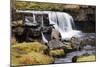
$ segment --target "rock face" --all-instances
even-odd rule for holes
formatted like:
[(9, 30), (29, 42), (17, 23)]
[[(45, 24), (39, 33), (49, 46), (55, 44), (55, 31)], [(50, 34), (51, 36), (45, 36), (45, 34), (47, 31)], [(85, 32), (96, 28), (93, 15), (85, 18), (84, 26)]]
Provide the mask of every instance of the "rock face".
[[(82, 6), (77, 5), (80, 7), (72, 8), (66, 8), (68, 9), (64, 8), (63, 11), (68, 13), (72, 15), (75, 21), (95, 21), (96, 13), (95, 14), (96, 10), (95, 6), (88, 6), (80, 5)], [(66, 6), (67, 6), (67, 5), (66, 4)]]
[(72, 37), (71, 40), (70, 39), (72, 49), (76, 49), (79, 50), (80, 42), (78, 38)]
[(52, 29), (51, 38), (51, 39), (55, 39), (59, 40), (60, 39), (60, 35), (59, 31), (55, 30), (57, 29)]
[(64, 9), (63, 11), (68, 13), (71, 14), (75, 22), (75, 25), (77, 29), (82, 31), (85, 32), (90, 32), (88, 33), (93, 32), (97, 31), (95, 30), (96, 20), (96, 7), (94, 6), (83, 6), (85, 5), (81, 6), (83, 5), (79, 6), (79, 8), (68, 9)]
[(48, 42), (50, 43), (46, 44), (48, 45), (50, 49), (55, 49), (60, 48), (65, 46), (61, 41), (54, 39)]

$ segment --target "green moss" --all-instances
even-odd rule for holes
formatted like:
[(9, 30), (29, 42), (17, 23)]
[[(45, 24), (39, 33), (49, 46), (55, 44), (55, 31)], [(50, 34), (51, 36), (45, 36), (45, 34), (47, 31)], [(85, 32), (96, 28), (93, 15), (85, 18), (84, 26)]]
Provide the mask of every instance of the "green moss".
[(61, 56), (65, 55), (65, 53), (63, 49), (54, 49), (56, 50), (51, 50), (50, 53), (51, 56)]
[(94, 55), (90, 55), (92, 56), (79, 56), (76, 61), (77, 62), (82, 62), (95, 61), (96, 60), (96, 56)]

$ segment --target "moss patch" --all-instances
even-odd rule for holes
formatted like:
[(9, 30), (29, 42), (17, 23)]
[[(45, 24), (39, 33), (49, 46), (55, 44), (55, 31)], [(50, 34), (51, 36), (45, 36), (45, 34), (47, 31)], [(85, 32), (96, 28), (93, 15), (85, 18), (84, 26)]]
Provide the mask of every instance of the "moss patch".
[(50, 55), (55, 57), (58, 56), (64, 56), (65, 54), (64, 50), (62, 49), (54, 49), (56, 50), (51, 50), (50, 53)]
[(96, 56), (95, 55), (92, 55), (88, 56), (81, 56), (77, 57), (77, 58), (76, 62), (85, 62), (92, 61), (96, 61)]

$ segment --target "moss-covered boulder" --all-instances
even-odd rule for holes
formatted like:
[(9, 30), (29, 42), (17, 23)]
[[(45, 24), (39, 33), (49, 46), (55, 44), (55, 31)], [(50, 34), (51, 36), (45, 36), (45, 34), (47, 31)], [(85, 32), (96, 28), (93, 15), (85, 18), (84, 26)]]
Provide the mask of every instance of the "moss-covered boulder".
[(50, 50), (49, 54), (54, 57), (60, 57), (65, 55), (64, 49), (53, 49), (55, 50)]
[(96, 56), (94, 55), (90, 55), (88, 56), (77, 56), (73, 57), (72, 62), (91, 62), (89, 61), (93, 62), (91, 61), (96, 61)]

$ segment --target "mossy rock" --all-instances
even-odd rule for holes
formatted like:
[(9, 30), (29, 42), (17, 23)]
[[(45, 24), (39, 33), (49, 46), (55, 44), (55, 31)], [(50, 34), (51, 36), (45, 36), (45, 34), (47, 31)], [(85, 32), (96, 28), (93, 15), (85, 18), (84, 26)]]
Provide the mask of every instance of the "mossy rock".
[(89, 62), (96, 61), (96, 56), (94, 55), (91, 55), (87, 56), (77, 56), (73, 57), (72, 62)]
[(54, 50), (50, 50), (49, 54), (54, 57), (58, 57), (66, 55), (65, 54), (65, 53), (63, 49), (56, 49)]

